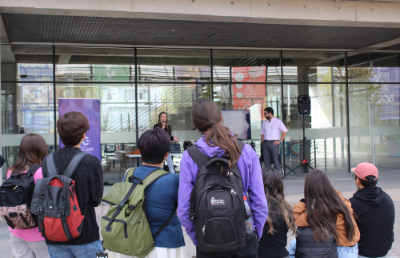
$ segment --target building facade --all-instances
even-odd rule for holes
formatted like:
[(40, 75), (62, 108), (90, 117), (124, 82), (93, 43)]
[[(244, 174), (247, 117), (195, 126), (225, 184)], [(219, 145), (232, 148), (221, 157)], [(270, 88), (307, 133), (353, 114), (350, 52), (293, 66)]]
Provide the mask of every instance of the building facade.
[[(400, 39), (400, 4), (395, 1), (234, 1), (190, 1), (154, 1), (150, 6), (143, 1), (93, 1), (72, 1), (55, 5), (50, 1), (20, 1), (16, 3), (0, 0), (1, 24), (1, 148), (6, 160), (2, 175), (16, 161), (21, 138), (28, 133), (39, 133), (44, 137), (51, 152), (59, 146), (55, 124), (58, 117), (58, 98), (95, 98), (101, 100), (101, 129), (102, 161), (105, 181), (112, 183), (119, 180), (124, 169), (132, 164), (123, 155), (135, 149), (136, 141), (145, 130), (153, 128), (161, 111), (167, 112), (170, 125), (182, 146), (185, 141), (195, 142), (200, 136), (194, 129), (191, 120), (191, 107), (196, 98), (211, 98), (223, 110), (249, 110), (249, 135), (245, 141), (252, 144), (260, 154), (261, 125), (264, 107), (273, 107), (276, 115), (290, 129), (280, 150), (286, 174), (303, 161), (303, 153), (312, 166), (327, 172), (347, 172), (358, 163), (366, 161), (376, 164), (380, 170), (396, 170), (400, 157)], [(311, 99), (311, 114), (304, 117), (298, 113), (297, 100), (298, 95), (309, 95)], [(303, 147), (303, 122), (307, 141)], [(179, 157), (174, 160), (179, 169)]]

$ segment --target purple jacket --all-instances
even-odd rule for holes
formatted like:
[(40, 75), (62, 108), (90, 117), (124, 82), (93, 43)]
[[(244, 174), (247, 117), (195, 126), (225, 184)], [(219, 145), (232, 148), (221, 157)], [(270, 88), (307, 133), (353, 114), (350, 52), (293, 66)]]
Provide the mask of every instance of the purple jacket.
[[(250, 146), (246, 144), (238, 161), (237, 165), (242, 177), (243, 183), (243, 194), (245, 195), (247, 191), (251, 200), (249, 204), (253, 214), (253, 224), (259, 239), (261, 238), (264, 225), (268, 216), (268, 209), (266, 197), (264, 191), (262, 175), (259, 159), (256, 153)], [(194, 223), (189, 220), (190, 195), (196, 179), (199, 168), (186, 150), (183, 154), (180, 165), (180, 174), (178, 198), (178, 208), (177, 212), (181, 223), (185, 228), (187, 233), (197, 247), (197, 242), (194, 227)], [(210, 158), (216, 155), (221, 156), (224, 154), (224, 150), (219, 147), (212, 147), (206, 144), (202, 137), (196, 143), (197, 147)]]

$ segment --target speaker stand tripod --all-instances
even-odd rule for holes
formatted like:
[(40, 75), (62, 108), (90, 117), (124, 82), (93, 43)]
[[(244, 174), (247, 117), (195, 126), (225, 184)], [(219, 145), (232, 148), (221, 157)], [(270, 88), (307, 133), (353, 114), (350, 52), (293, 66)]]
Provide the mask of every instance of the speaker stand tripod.
[(303, 173), (308, 173), (309, 170), (308, 169), (314, 170), (314, 168), (310, 166), (305, 157), (305, 148), (306, 144), (305, 129), (305, 116), (303, 113), (303, 159), (301, 163), (288, 173), (289, 175), (292, 171), (293, 172), (298, 168), (302, 166), (303, 168)]

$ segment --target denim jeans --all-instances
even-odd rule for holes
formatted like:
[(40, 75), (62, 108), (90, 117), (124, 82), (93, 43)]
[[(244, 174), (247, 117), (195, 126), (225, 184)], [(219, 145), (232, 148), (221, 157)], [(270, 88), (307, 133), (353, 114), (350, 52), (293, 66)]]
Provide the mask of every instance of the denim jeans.
[[(338, 254), (338, 258), (358, 258), (358, 244), (354, 245), (356, 246), (350, 247), (338, 246), (337, 249)], [(293, 239), (290, 244), (288, 249), (289, 255), (289, 257), (295, 257), (296, 245), (296, 239)]]
[(94, 258), (96, 257), (96, 253), (102, 252), (103, 251), (102, 242), (99, 240), (95, 241), (95, 242), (83, 245), (47, 245), (50, 257), (51, 258), (79, 258), (81, 257)]
[(171, 154), (169, 154), (167, 158), (167, 163), (169, 170), (170, 173), (175, 174), (176, 174), (174, 169), (174, 165)]

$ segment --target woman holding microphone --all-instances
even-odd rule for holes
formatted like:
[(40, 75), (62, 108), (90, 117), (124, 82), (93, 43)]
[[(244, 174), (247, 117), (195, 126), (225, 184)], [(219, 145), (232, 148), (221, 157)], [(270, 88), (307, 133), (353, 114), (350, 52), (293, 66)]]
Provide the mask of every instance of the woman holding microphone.
[[(178, 137), (174, 136), (172, 136), (172, 129), (170, 125), (168, 123), (167, 113), (165, 112), (161, 112), (158, 117), (158, 123), (154, 125), (154, 130), (157, 126), (158, 127), (164, 130), (169, 134), (171, 141), (179, 142), (178, 141)], [(167, 158), (167, 162), (169, 170), (169, 172), (175, 174), (174, 166), (171, 154), (169, 154)]]

